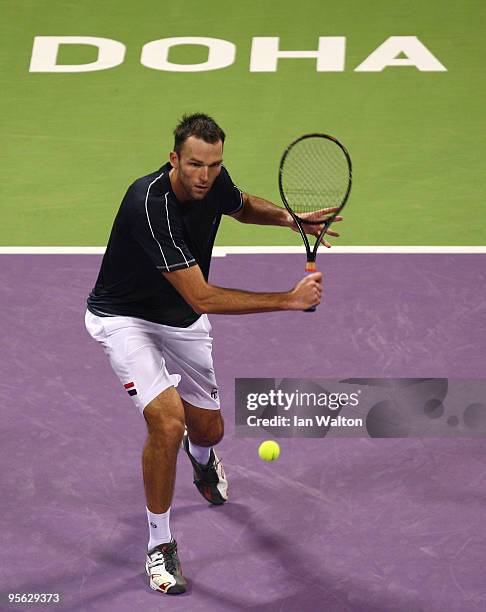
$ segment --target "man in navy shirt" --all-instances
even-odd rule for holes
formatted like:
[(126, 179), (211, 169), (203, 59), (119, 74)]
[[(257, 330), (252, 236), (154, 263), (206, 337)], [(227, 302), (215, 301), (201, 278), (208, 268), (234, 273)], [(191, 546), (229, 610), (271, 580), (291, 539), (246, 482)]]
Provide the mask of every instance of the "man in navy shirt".
[[(212, 341), (207, 313), (237, 314), (289, 310), (305, 310), (321, 300), (321, 273), (307, 275), (291, 290), (279, 293), (264, 293), (222, 288), (208, 283), (211, 253), (222, 214), (228, 214), (240, 222), (284, 226), (296, 229), (289, 212), (264, 200), (240, 191), (234, 184), (222, 162), (225, 134), (213, 119), (202, 113), (184, 117), (174, 131), (175, 144), (168, 163), (155, 172), (137, 180), (129, 187), (117, 214), (95, 286), (88, 299), (86, 326), (90, 335), (102, 345), (116, 374), (146, 421), (148, 433), (142, 456), (143, 472), (150, 537), (146, 562), (151, 588), (169, 594), (183, 593), (188, 586), (180, 568), (176, 543), (168, 526), (173, 493), (177, 453), (181, 443), (193, 466), (195, 484), (205, 499), (213, 504), (224, 504), (227, 499), (227, 482), (223, 467), (213, 448), (222, 439), (224, 430), (211, 354)], [(309, 224), (308, 232), (318, 236), (321, 228)], [(327, 234), (339, 236), (330, 229)]]

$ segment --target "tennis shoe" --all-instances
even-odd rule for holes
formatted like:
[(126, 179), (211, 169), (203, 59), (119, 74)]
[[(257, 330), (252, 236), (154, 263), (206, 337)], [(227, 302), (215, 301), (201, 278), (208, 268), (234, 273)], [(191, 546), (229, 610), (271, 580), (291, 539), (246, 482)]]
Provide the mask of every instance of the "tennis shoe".
[(187, 589), (187, 582), (182, 573), (181, 565), (178, 557), (176, 540), (174, 538), (168, 543), (160, 544), (147, 553), (146, 562), (146, 572), (150, 578), (150, 588), (157, 591), (172, 595), (184, 593)]
[(228, 483), (223, 466), (213, 449), (210, 450), (210, 458), (206, 465), (199, 464), (189, 451), (189, 439), (187, 430), (184, 435), (182, 446), (189, 458), (193, 467), (194, 483), (202, 496), (209, 502), (214, 505), (223, 505), (228, 499)]

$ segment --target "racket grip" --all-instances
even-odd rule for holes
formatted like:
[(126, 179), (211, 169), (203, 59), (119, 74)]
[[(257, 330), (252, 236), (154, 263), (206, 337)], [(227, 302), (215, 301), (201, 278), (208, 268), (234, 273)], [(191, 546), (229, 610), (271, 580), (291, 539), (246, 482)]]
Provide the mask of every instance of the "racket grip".
[[(316, 272), (316, 266), (315, 262), (307, 262), (306, 265), (305, 270), (305, 274), (306, 276), (315, 272)], [(314, 305), (304, 311), (305, 312), (315, 312), (317, 307), (318, 306)]]

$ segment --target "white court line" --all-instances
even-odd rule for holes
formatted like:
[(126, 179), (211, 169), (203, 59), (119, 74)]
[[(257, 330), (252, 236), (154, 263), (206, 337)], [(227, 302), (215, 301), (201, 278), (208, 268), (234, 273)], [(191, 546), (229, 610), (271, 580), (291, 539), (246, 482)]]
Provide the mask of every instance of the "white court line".
[[(367, 253), (398, 254), (486, 254), (486, 246), (334, 246), (330, 249), (321, 248), (321, 253), (332, 254), (363, 254)], [(0, 247), (0, 255), (23, 254), (78, 254), (82, 255), (91, 254), (103, 255), (106, 247), (99, 247), (95, 246), (85, 247), (66, 246), (62, 247), (48, 246), (13, 246), (9, 247)], [(213, 250), (213, 257), (222, 257), (235, 254), (305, 254), (304, 246), (216, 246)]]

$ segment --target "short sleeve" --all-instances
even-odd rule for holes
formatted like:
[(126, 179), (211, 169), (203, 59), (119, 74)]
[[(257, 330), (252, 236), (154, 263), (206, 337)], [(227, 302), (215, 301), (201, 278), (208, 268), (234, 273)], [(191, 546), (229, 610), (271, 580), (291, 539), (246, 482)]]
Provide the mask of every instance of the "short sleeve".
[(132, 229), (132, 234), (137, 243), (141, 246), (158, 270), (169, 272), (197, 264), (185, 242), (178, 217), (171, 209), (171, 204), (168, 193), (161, 195), (159, 191), (151, 194), (149, 188), (143, 210), (139, 212)]
[(224, 214), (233, 214), (239, 211), (243, 206), (243, 193), (233, 182), (226, 168), (223, 166), (217, 180), (217, 187), (219, 192), (219, 196), (221, 200), (221, 212)]

